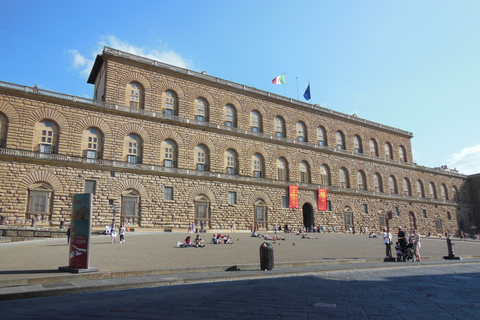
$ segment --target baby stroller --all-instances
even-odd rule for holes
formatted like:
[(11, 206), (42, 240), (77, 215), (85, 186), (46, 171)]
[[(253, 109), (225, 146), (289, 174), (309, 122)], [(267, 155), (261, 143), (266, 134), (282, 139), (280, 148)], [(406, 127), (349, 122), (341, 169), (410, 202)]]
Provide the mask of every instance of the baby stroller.
[(405, 249), (404, 256), (403, 258), (405, 262), (410, 260), (414, 261), (415, 259), (415, 247), (414, 243), (408, 243)]

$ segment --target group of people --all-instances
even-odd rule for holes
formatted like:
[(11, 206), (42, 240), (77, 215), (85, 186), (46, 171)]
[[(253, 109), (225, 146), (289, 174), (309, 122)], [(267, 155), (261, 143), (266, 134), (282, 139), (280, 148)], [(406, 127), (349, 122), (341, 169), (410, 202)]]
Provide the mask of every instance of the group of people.
[(205, 232), (205, 221), (200, 221), (200, 230), (198, 229), (198, 225), (195, 225), (195, 223), (189, 223), (189, 227), (188, 228), (187, 233), (192, 233)]
[[(406, 261), (406, 256), (405, 256), (407, 245), (412, 245), (415, 257), (413, 261), (421, 261), (420, 249), (421, 247), (421, 239), (420, 234), (417, 233), (417, 230), (414, 230), (411, 235), (407, 238), (407, 233), (401, 228), (403, 227), (398, 227), (397, 241), (395, 246), (397, 258), (397, 261)], [(390, 232), (388, 232), (387, 228), (383, 228), (383, 241), (386, 246), (386, 254), (387, 258), (392, 257), (391, 248), (392, 240), (392, 236)]]
[(232, 240), (230, 235), (224, 235), (222, 236), (219, 232), (217, 235), (213, 234), (211, 241), (212, 244), (233, 244)]
[(178, 246), (181, 247), (198, 247), (202, 248), (205, 247), (204, 242), (204, 241), (200, 236), (198, 233), (192, 243), (192, 241), (190, 236), (187, 236), (183, 244), (180, 241)]
[(117, 233), (119, 234), (120, 238), (120, 243), (124, 243), (125, 241), (125, 234), (127, 230), (127, 228), (122, 224), (118, 230), (115, 224), (110, 225), (112, 226), (105, 226), (105, 230), (104, 233), (111, 236), (111, 242), (112, 244), (116, 243)]

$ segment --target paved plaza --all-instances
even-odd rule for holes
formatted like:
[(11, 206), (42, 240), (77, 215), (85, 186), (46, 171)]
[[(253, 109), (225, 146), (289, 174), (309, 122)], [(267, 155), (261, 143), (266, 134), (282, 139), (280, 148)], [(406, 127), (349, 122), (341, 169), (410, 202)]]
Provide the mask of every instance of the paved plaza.
[(99, 268), (99, 272), (84, 274), (59, 273), (58, 267), (68, 265), (68, 247), (65, 239), (38, 240), (30, 242), (0, 244), (0, 301), (0, 307), (3, 319), (80, 319), (97, 318), (163, 319), (383, 319), (387, 317), (394, 319), (480, 319), (477, 289), (480, 282), (480, 241), (453, 241), (455, 254), (464, 260), (444, 260), (447, 250), (445, 238), (422, 238), (422, 262), (384, 263), (384, 245), (380, 239), (370, 239), (367, 235), (333, 234), (309, 234), (319, 239), (303, 239), (293, 234), (278, 234), (286, 240), (270, 241), (274, 249), (274, 270), (260, 271), (259, 247), (264, 241), (242, 232), (232, 233), (233, 245), (214, 245), (209, 243), (212, 234), (201, 235), (206, 241), (206, 248), (177, 248), (176, 243), (186, 237), (188, 233), (133, 232), (126, 235), (126, 243), (111, 244), (109, 236), (95, 236), (92, 240), (90, 265)]

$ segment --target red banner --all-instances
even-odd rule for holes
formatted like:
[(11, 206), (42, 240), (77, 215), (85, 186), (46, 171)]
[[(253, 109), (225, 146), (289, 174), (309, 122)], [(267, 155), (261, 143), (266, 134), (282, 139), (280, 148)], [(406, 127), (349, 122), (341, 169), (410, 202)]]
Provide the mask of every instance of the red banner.
[(318, 189), (318, 210), (325, 211), (327, 210), (327, 190), (325, 189), (320, 189), (322, 188)]
[(299, 187), (294, 185), (290, 185), (289, 188), (289, 208), (293, 208), (298, 209), (299, 206), (298, 201), (298, 189)]

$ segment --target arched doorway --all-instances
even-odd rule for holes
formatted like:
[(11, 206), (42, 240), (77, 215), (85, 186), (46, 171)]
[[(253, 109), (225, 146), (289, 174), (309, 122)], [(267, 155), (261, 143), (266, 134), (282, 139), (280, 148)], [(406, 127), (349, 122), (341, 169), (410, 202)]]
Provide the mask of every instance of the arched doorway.
[(417, 230), (417, 221), (415, 215), (411, 210), (408, 215), (409, 221), (409, 230), (404, 230), (409, 232), (409, 234), (413, 232), (413, 230)]
[(305, 229), (310, 230), (310, 228), (315, 226), (314, 216), (313, 209), (312, 205), (309, 203), (305, 203), (302, 208), (303, 212), (303, 225), (307, 228)]
[(208, 197), (202, 194), (198, 195), (195, 199), (195, 217), (194, 221), (196, 228), (200, 229), (204, 228), (211, 228), (210, 205), (210, 201)]
[(267, 206), (264, 200), (259, 198), (255, 200), (254, 207), (254, 211), (255, 209), (254, 216), (254, 221), (256, 227), (257, 225), (259, 229), (268, 229), (267, 210)]
[(352, 233), (355, 233), (354, 221), (353, 212), (351, 208), (347, 206), (346, 206), (343, 211), (344, 211), (345, 225), (345, 230), (346, 230), (350, 231), (350, 227), (352, 229)]

